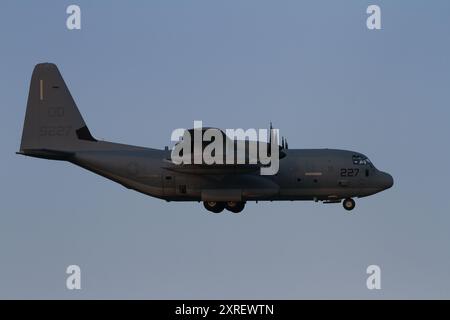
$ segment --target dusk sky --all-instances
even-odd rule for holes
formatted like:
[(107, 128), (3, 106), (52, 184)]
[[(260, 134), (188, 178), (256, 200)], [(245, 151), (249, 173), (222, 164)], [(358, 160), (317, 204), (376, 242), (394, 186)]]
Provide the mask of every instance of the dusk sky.
[[(0, 242), (0, 298), (58, 298), (63, 299), (96, 298), (178, 299), (427, 298), (450, 298), (450, 199), (449, 195), (450, 79), (450, 2), (445, 0), (424, 1), (276, 1), (272, 0), (216, 1), (4, 1), (0, 2), (1, 73)], [(391, 189), (368, 198), (356, 199), (356, 207), (350, 215), (341, 206), (310, 202), (249, 202), (242, 214), (208, 214), (201, 203), (169, 203), (130, 190), (68, 163), (30, 158), (14, 154), (19, 149), (31, 73), (36, 63), (56, 62), (92, 134), (98, 139), (157, 148), (169, 145), (173, 128), (192, 128), (194, 120), (202, 120), (204, 125), (222, 128), (267, 128), (270, 121), (288, 138), (290, 148), (332, 148), (352, 150), (366, 154), (378, 169), (391, 173), (396, 183)], [(81, 30), (66, 29), (66, 7), (72, 3), (81, 6)], [(382, 290), (366, 289), (366, 267), (377, 264), (381, 268)], [(380, 5), (382, 30), (368, 30), (366, 8), (371, 4)], [(66, 287), (68, 265), (80, 265), (82, 289), (69, 291)]]

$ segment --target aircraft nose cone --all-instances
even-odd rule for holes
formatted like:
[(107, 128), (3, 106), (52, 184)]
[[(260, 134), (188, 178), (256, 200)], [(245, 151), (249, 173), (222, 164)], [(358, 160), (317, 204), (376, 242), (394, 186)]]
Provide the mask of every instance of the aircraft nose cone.
[(393, 177), (390, 174), (383, 172), (383, 177), (382, 181), (383, 189), (388, 189), (392, 187), (394, 183)]

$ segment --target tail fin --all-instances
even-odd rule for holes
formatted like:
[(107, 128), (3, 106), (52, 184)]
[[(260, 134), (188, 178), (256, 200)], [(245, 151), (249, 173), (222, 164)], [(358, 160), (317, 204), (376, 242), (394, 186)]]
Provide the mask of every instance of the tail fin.
[(43, 63), (35, 66), (32, 76), (29, 93), (20, 149), (20, 153), (31, 154), (48, 153), (52, 151), (56, 154), (60, 154), (77, 150), (83, 143), (83, 141), (96, 141), (90, 133), (62, 77), (56, 65), (48, 63)]

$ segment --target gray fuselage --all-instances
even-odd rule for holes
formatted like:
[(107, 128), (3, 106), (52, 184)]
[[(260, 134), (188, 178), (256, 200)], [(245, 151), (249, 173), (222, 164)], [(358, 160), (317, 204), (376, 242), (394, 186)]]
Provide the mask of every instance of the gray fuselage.
[(282, 151), (287, 155), (281, 159), (278, 174), (271, 176), (260, 175), (258, 170), (243, 172), (232, 168), (227, 172), (211, 173), (207, 171), (201, 172), (191, 169), (180, 172), (178, 166), (170, 162), (170, 150), (151, 149), (98, 141), (100, 142), (84, 142), (92, 145), (92, 151), (85, 147), (83, 151), (75, 152), (69, 161), (86, 169), (92, 171), (127, 187), (151, 196), (171, 201), (214, 201), (287, 200), (338, 200), (351, 197), (362, 197), (371, 195), (384, 190), (392, 186), (393, 180), (389, 174), (378, 170), (370, 163), (362, 164), (354, 164), (353, 156), (366, 158), (363, 154), (350, 151), (330, 149), (292, 149)]

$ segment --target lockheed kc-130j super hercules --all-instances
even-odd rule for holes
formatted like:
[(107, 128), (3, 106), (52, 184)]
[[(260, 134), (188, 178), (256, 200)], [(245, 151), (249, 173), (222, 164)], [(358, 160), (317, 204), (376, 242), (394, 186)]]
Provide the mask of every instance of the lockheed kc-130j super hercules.
[(353, 198), (369, 196), (389, 188), (393, 185), (393, 178), (387, 173), (377, 170), (365, 155), (351, 151), (327, 149), (289, 149), (285, 141), (279, 147), (279, 169), (275, 175), (260, 175), (261, 164), (216, 164), (212, 165), (198, 164), (175, 164), (171, 159), (172, 152), (168, 149), (154, 149), (96, 140), (90, 133), (56, 65), (48, 63), (37, 64), (32, 75), (19, 154), (46, 159), (67, 161), (142, 193), (169, 201), (202, 201), (207, 210), (218, 213), (226, 209), (232, 212), (241, 212), (248, 201), (312, 200), (327, 203), (343, 203), (345, 210), (351, 210), (356, 206)]

